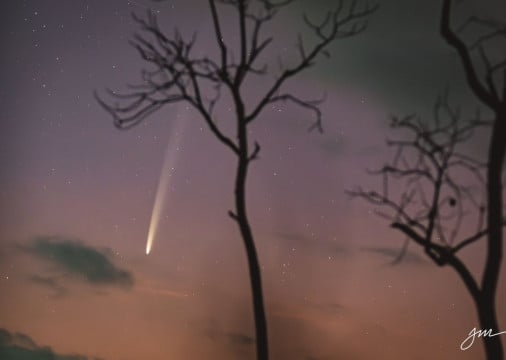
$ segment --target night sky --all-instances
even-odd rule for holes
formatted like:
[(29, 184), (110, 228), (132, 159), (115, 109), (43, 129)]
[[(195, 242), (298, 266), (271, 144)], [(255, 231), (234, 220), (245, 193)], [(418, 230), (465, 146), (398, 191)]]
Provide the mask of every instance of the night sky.
[[(236, 225), (226, 214), (233, 205), (233, 181), (235, 156), (212, 136), (201, 117), (184, 104), (168, 105), (128, 132), (116, 129), (111, 118), (94, 99), (93, 92), (138, 82), (143, 63), (128, 42), (137, 27), (129, 14), (143, 15), (149, 6), (158, 15), (161, 27), (171, 33), (176, 26), (186, 35), (197, 32), (197, 48), (203, 53), (217, 54), (206, 1), (43, 0), (0, 2), (0, 120), (0, 351), (14, 359), (117, 359), (254, 359), (254, 332), (246, 257)], [(390, 136), (390, 115), (416, 113), (429, 119), (435, 98), (447, 88), (452, 102), (472, 112), (477, 106), (466, 87), (458, 56), (441, 39), (438, 32), (440, 1), (384, 0), (362, 35), (336, 42), (330, 48), (331, 58), (319, 57), (317, 65), (290, 82), (287, 88), (306, 98), (327, 96), (322, 106), (324, 133), (307, 132), (312, 114), (287, 104), (272, 107), (253, 124), (251, 137), (262, 145), (259, 161), (253, 163), (248, 179), (248, 210), (261, 261), (272, 358), (301, 360), (366, 359), (481, 359), (484, 355), (480, 341), (463, 353), (458, 346), (478, 323), (472, 301), (460, 279), (450, 268), (438, 268), (413, 244), (400, 264), (391, 265), (405, 241), (367, 204), (344, 193), (359, 185), (376, 189), (381, 183), (366, 172), (392, 157), (384, 139)], [(299, 1), (281, 13), (269, 29), (277, 36), (267, 61), (275, 63), (279, 54), (289, 63), (296, 55), (296, 30), (304, 31), (301, 13), (321, 14), (333, 1)], [(167, 191), (151, 253), (146, 255), (146, 240), (160, 175), (167, 154)], [(456, 22), (473, 12), (486, 11), (483, 15), (506, 14), (505, 2), (491, 1), (489, 6), (465, 0), (455, 13)], [(483, 260), (483, 250), (478, 244), (463, 255), (477, 275)], [(506, 327), (506, 290), (503, 273), (497, 299), (500, 324)], [(225, 104), (220, 110), (220, 124), (231, 129), (233, 114)], [(244, 96), (255, 99), (267, 84), (260, 79)], [(232, 32), (236, 23), (224, 13), (225, 31)], [(481, 152), (483, 143), (474, 142), (472, 151)]]

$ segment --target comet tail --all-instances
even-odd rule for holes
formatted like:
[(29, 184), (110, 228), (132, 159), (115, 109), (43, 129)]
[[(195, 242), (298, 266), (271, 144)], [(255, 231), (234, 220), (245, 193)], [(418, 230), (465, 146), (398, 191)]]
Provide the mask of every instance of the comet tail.
[(152, 248), (154, 239), (157, 233), (164, 202), (166, 199), (171, 179), (174, 174), (174, 168), (176, 164), (179, 147), (179, 145), (183, 136), (182, 131), (186, 118), (177, 116), (172, 129), (163, 163), (157, 189), (151, 218), (148, 232), (146, 248), (146, 254), (149, 254)]

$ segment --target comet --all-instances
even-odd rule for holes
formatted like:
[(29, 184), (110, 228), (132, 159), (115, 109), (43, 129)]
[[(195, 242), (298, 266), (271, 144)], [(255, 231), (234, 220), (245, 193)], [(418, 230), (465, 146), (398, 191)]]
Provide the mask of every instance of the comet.
[(178, 115), (175, 120), (171, 134), (169, 137), (168, 144), (164, 158), (162, 167), (156, 192), (154, 202), (148, 233), (146, 245), (146, 255), (149, 255), (152, 249), (154, 240), (157, 233), (164, 204), (167, 200), (168, 191), (170, 187), (170, 182), (174, 175), (175, 167), (177, 162), (180, 143), (183, 136), (184, 124), (186, 121), (185, 116), (181, 117)]

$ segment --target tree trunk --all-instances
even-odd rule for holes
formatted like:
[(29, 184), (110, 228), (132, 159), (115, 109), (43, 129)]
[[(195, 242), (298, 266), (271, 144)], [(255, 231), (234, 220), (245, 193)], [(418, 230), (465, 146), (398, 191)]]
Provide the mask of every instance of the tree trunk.
[(247, 130), (244, 122), (239, 121), (238, 137), (239, 139), (239, 151), (235, 185), (235, 196), (236, 218), (245, 247), (247, 255), (250, 282), (253, 300), (253, 307), (255, 324), (256, 336), (257, 360), (269, 360), (268, 350), (267, 322), (264, 308), (260, 267), (252, 233), (249, 223), (246, 210), (246, 181), (247, 173), (250, 161), (248, 157)]
[[(494, 334), (500, 331), (498, 325), (495, 309), (495, 300), (499, 275), (502, 261), (503, 241), (503, 214), (502, 199), (503, 195), (502, 182), (502, 177), (506, 143), (506, 109), (496, 113), (496, 117), (492, 131), (488, 156), (487, 181), (487, 199), (488, 203), (487, 222), (489, 231), (487, 241), (487, 255), (482, 282), (482, 294), (479, 304), (479, 316), (482, 329), (492, 329)], [(504, 352), (501, 341), (500, 336), (483, 338), (486, 352), (488, 360), (503, 360)]]
[[(498, 332), (498, 324), (495, 309), (495, 302), (494, 297), (481, 298), (477, 303), (480, 326), (481, 330), (487, 330), (492, 329), (492, 333), (494, 334)], [(503, 360), (503, 349), (501, 340), (501, 336), (483, 336), (482, 339), (487, 360)]]

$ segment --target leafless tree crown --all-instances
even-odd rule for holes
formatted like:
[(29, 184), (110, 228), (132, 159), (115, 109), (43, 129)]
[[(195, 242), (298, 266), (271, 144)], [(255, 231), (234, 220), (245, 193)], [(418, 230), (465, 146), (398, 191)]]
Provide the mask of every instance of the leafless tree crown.
[(399, 229), (412, 240), (422, 246), (433, 261), (440, 265), (456, 260), (455, 253), (485, 236), (487, 232), (484, 222), (486, 211), (485, 180), (486, 162), (476, 159), (468, 153), (463, 145), (467, 144), (478, 128), (489, 124), (477, 118), (464, 122), (461, 117), (460, 111), (450, 106), (446, 97), (440, 97), (434, 106), (433, 121), (424, 123), (418, 116), (412, 115), (401, 118), (393, 117), (391, 127), (402, 134), (402, 140), (387, 140), (387, 145), (395, 150), (393, 159), (381, 168), (370, 173), (380, 176), (382, 180), (382, 191), (366, 191), (360, 188), (349, 194), (363, 198), (375, 206), (377, 213), (391, 222), (392, 227)]
[[(452, 29), (451, 22), (452, 7), (451, 0), (445, 0), (443, 6), (441, 32), (444, 38), (457, 52), (459, 57), (462, 62), (469, 86), (478, 99), (491, 108), (495, 108), (506, 101), (506, 54), (504, 48), (504, 40), (506, 40), (506, 23), (488, 17), (470, 16), (456, 31)], [(464, 42), (463, 37), (470, 38)]]
[[(215, 41), (219, 50), (219, 56), (215, 59), (205, 56), (194, 56), (195, 35), (187, 40), (177, 29), (170, 38), (162, 31), (154, 14), (150, 12), (143, 18), (133, 15), (141, 30), (131, 42), (145, 62), (150, 63), (152, 70), (142, 70), (142, 82), (137, 85), (131, 85), (129, 93), (123, 94), (108, 90), (108, 93), (117, 101), (107, 102), (97, 95), (98, 102), (113, 116), (116, 126), (123, 128), (128, 128), (136, 125), (146, 117), (167, 104), (184, 101), (192, 105), (204, 118), (211, 131), (226, 145), (237, 154), (238, 145), (221, 131), (213, 117), (213, 111), (219, 99), (222, 88), (227, 88), (233, 97), (240, 97), (239, 89), (249, 75), (265, 75), (268, 67), (259, 60), (273, 40), (273, 36), (263, 36), (262, 30), (266, 24), (272, 20), (280, 9), (291, 4), (292, 0), (279, 1), (255, 0), (246, 1), (234, 0), (210, 0), (209, 5), (214, 28)], [(328, 55), (327, 48), (330, 43), (337, 39), (350, 37), (364, 31), (367, 25), (367, 16), (376, 10), (377, 4), (370, 3), (360, 6), (357, 1), (348, 2), (341, 0), (336, 2), (336, 9), (327, 13), (323, 20), (314, 23), (308, 16), (304, 16), (304, 22), (315, 36), (316, 40), (311, 46), (307, 46), (299, 34), (297, 46), (299, 58), (293, 66), (283, 67), (259, 101), (247, 108), (242, 109), (242, 121), (251, 122), (269, 105), (279, 102), (290, 102), (314, 112), (315, 120), (311, 128), (321, 130), (321, 113), (318, 107), (318, 101), (309, 101), (283, 91), (283, 84), (297, 74), (313, 65), (315, 60), (319, 54)], [(239, 50), (224, 40), (222, 25), (217, 7), (217, 3), (233, 6), (238, 14), (240, 41)], [(239, 54), (232, 54), (235, 49)]]

